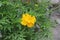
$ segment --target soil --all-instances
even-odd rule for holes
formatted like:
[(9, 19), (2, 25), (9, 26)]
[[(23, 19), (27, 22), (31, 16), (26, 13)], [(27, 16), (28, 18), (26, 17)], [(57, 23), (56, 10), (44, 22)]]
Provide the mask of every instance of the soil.
[(57, 24), (58, 25), (55, 25), (52, 31), (53, 32), (54, 40), (60, 40), (60, 13), (56, 12), (54, 12), (51, 16), (52, 21), (55, 22), (56, 20)]

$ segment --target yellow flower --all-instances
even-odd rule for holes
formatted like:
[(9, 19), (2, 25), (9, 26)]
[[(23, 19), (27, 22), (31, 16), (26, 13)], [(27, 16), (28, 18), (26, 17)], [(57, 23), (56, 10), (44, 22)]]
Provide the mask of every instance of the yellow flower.
[(21, 24), (30, 28), (33, 27), (36, 21), (36, 20), (35, 16), (32, 16), (27, 13), (22, 15)]

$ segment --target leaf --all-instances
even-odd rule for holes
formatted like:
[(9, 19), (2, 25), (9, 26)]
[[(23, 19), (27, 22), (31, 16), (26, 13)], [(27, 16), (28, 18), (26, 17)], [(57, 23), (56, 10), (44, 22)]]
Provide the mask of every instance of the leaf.
[(2, 6), (2, 2), (0, 0), (0, 8)]

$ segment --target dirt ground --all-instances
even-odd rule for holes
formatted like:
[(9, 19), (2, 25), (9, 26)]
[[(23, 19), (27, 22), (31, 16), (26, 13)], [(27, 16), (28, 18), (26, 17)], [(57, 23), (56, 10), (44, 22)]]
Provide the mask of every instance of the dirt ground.
[(53, 29), (54, 36), (54, 40), (60, 40), (60, 25), (57, 25), (56, 28)]
[(57, 24), (58, 25), (55, 25), (52, 31), (54, 36), (54, 40), (60, 40), (60, 13), (58, 12), (54, 12), (51, 16), (52, 21), (55, 22), (56, 20)]

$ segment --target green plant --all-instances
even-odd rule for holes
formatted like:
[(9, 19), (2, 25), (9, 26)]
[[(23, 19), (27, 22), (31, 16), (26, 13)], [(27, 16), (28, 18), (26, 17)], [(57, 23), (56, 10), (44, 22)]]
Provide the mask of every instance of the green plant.
[[(44, 2), (42, 1), (41, 3), (37, 3), (37, 2), (32, 0), (30, 3), (24, 2), (23, 2), (20, 0), (0, 0), (0, 28), (2, 36), (2, 39), (0, 40), (47, 40), (51, 37), (50, 33), (51, 35), (50, 31), (51, 25), (49, 18), (48, 19), (47, 14), (49, 14), (49, 11), (47, 10), (49, 3), (48, 2)], [(21, 20), (20, 20), (22, 17), (23, 12), (24, 13), (29, 13), (31, 15), (36, 17), (36, 23), (33, 28), (24, 27), (24, 26), (20, 24)], [(29, 20), (28, 19), (28, 21), (29, 21)]]

